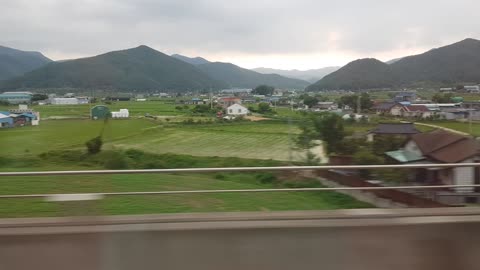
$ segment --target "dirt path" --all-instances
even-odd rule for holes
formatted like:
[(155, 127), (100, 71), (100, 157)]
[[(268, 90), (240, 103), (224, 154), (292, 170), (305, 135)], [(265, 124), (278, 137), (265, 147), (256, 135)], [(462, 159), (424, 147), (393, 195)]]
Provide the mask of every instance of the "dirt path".
[(460, 134), (461, 135), (470, 136), (470, 134), (468, 133), (463, 132), (456, 130), (444, 127), (436, 125), (422, 123), (414, 122), (415, 125), (418, 125), (430, 127), (434, 128), (441, 129), (454, 133)]

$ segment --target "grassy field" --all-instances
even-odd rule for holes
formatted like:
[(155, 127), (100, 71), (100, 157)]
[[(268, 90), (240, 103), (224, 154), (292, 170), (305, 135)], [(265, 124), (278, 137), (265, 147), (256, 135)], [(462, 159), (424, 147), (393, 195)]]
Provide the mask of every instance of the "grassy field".
[[(347, 208), (360, 208), (371, 207), (371, 205), (357, 201), (348, 196), (332, 192), (283, 192), (281, 193), (231, 193), (196, 195), (164, 195), (122, 196), (108, 197), (101, 201), (95, 203), (93, 211), (80, 203), (71, 203), (64, 205), (60, 203), (47, 202), (40, 199), (2, 199), (0, 206), (0, 217), (59, 216), (77, 214), (137, 214), (193, 212), (238, 211), (312, 210)], [(277, 185), (260, 183), (253, 174), (200, 175), (196, 174), (182, 175), (121, 175), (99, 176), (49, 177), (4, 177), (0, 179), (2, 187), (0, 194), (66, 193), (112, 192), (214, 189), (247, 189), (270, 188), (278, 187)], [(78, 206), (82, 207), (80, 213), (72, 213)], [(310, 182), (308, 186), (321, 186), (317, 183)]]
[[(112, 111), (117, 111), (123, 108), (129, 109), (130, 115), (134, 117), (137, 116), (143, 116), (147, 113), (154, 115), (167, 116), (182, 115), (186, 112), (175, 110), (176, 105), (171, 101), (168, 102), (164, 101), (148, 101), (144, 102), (130, 101), (120, 101), (109, 104), (105, 104)], [(39, 112), (42, 118), (57, 117), (65, 117), (88, 118), (90, 114), (90, 108), (101, 103), (95, 104), (67, 105), (35, 105), (30, 107)], [(0, 111), (18, 107), (19, 106), (0, 106)]]
[[(298, 159), (299, 155), (289, 151), (293, 145), (293, 140), (299, 129), (294, 125), (289, 125), (282, 122), (244, 122), (229, 124), (197, 124), (193, 125), (175, 124), (144, 119), (133, 119), (129, 120), (110, 120), (105, 127), (104, 132), (105, 149), (126, 148), (133, 148), (155, 153), (166, 153), (187, 154), (197, 156), (210, 156), (233, 157), (264, 159), (289, 160), (291, 152), (294, 159)], [(20, 128), (0, 130), (0, 149), (2, 149), (2, 155), (34, 155), (53, 150), (83, 148), (86, 141), (99, 135), (104, 125), (103, 121), (83, 120), (47, 120), (41, 122), (40, 126), (33, 126)]]

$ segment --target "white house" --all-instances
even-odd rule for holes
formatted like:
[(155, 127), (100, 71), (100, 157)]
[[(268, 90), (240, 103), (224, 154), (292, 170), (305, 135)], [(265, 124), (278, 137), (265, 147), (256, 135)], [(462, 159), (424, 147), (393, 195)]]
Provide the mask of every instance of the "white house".
[(230, 106), (226, 109), (228, 115), (236, 116), (240, 116), (247, 115), (249, 112), (249, 110), (243, 106), (239, 104), (234, 104)]

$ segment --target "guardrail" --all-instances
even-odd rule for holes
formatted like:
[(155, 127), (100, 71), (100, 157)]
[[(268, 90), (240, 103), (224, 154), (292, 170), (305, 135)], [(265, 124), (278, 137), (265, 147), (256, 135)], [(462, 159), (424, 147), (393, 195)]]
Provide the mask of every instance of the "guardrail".
[[(71, 171), (47, 171), (25, 172), (0, 172), (0, 177), (23, 176), (50, 176), (73, 175), (97, 175), (120, 174), (150, 174), (173, 173), (198, 173), (231, 172), (286, 171), (304, 171), (327, 170), (391, 169), (433, 168), (480, 167), (480, 163), (449, 163), (447, 164), (417, 164), (395, 165), (366, 165), (316, 166), (290, 166), (268, 167), (234, 167), (212, 168), (194, 168), (172, 169), (147, 169), (125, 170), (93, 170)], [(299, 192), (357, 190), (359, 191), (386, 190), (408, 190), (415, 189), (424, 190), (452, 188), (463, 188), (480, 187), (480, 184), (468, 184), (466, 185), (431, 185), (409, 186), (391, 186), (369, 187), (333, 187), (311, 188), (290, 188), (248, 189), (203, 190), (158, 191), (138, 192), (107, 192), (83, 193), (61, 194), (22, 194), (0, 195), (0, 199), (15, 198), (47, 198), (57, 195), (84, 195), (88, 194), (98, 196), (113, 196), (156, 195), (179, 194), (198, 194), (221, 193), (273, 192)]]

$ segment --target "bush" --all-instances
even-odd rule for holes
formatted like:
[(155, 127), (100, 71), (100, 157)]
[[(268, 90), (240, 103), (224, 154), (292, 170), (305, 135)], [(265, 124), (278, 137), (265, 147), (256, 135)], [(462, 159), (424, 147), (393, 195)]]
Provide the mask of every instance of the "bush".
[(85, 143), (89, 154), (96, 154), (100, 152), (103, 144), (103, 141), (100, 135), (90, 140)]
[(271, 173), (260, 173), (256, 175), (256, 179), (262, 184), (271, 183), (277, 180), (276, 176)]
[[(384, 161), (382, 157), (376, 155), (365, 149), (362, 149), (353, 155), (353, 160), (354, 164), (361, 165), (380, 165), (384, 163)], [(360, 170), (360, 176), (366, 178), (370, 177), (372, 171), (363, 169), (364, 170)]]
[(107, 152), (109, 153), (103, 156), (104, 160), (104, 167), (107, 169), (124, 169), (128, 168), (128, 164), (127, 160), (123, 154), (124, 153), (118, 152)]

